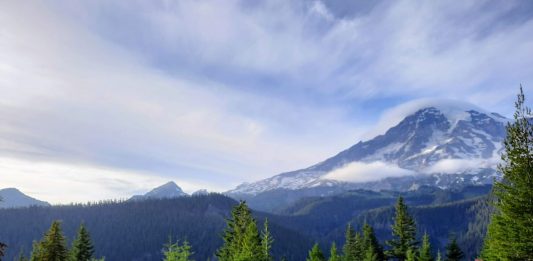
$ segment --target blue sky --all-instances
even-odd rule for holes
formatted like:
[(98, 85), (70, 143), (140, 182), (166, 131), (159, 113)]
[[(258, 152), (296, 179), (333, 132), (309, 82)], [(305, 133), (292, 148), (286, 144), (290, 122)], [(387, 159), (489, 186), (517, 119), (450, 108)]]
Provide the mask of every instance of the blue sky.
[(217, 191), (227, 190), (244, 181), (252, 181), (316, 163), (372, 134), (377, 123), (383, 124), (382, 116), (404, 103), (423, 98), (458, 99), (510, 117), (519, 84), (523, 84), (527, 96), (533, 96), (533, 3), (529, 1), (284, 1), (184, 0), (180, 1), (60, 1), (38, 2), (4, 1), (0, 3), (0, 149), (0, 187), (17, 187), (33, 196), (53, 202), (65, 202), (128, 197), (172, 179), (189, 192), (202, 188)]

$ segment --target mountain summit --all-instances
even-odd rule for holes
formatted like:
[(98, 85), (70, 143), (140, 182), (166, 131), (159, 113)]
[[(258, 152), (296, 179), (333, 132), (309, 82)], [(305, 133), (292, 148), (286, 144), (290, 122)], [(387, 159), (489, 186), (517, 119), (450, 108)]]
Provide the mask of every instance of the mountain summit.
[(154, 199), (173, 198), (187, 196), (188, 194), (184, 192), (183, 191), (175, 182), (171, 181), (169, 182), (164, 184), (160, 186), (153, 189), (147, 193), (143, 195), (136, 195), (130, 198), (130, 200), (137, 200)]
[(384, 133), (369, 140), (360, 142), (334, 156), (308, 168), (280, 174), (270, 178), (256, 182), (243, 184), (228, 193), (232, 195), (252, 195), (280, 189), (293, 190), (327, 187), (332, 188), (356, 188), (406, 190), (422, 185), (433, 185), (441, 188), (464, 184), (466, 185), (490, 183), (496, 174), (496, 168), (505, 135), (505, 124), (508, 120), (498, 114), (486, 112), (474, 106), (469, 106), (462, 103), (451, 103), (426, 104), (415, 109)]
[(49, 206), (51, 205), (47, 202), (36, 199), (26, 195), (19, 190), (15, 188), (6, 188), (0, 190), (0, 208), (15, 208), (35, 206)]

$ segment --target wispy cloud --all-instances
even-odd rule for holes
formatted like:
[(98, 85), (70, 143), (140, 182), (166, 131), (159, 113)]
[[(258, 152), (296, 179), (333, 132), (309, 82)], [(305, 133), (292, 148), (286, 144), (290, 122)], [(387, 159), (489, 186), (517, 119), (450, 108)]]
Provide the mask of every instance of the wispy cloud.
[(329, 179), (349, 182), (353, 182), (357, 183), (362, 182), (376, 181), (388, 177), (398, 177), (412, 175), (417, 174), (414, 172), (409, 170), (403, 169), (393, 164), (377, 161), (375, 162), (366, 163), (364, 162), (354, 162), (347, 164), (328, 173), (321, 178), (325, 179)]
[[(177, 180), (189, 184), (201, 184), (226, 189), (242, 181), (249, 181), (313, 164), (356, 142), (385, 109), (412, 99), (427, 97), (460, 98), (504, 114), (509, 113), (516, 86), (523, 82), (528, 96), (532, 95), (533, 44), (532, 5), (524, 1), (509, 1), (495, 5), (488, 1), (449, 2), (377, 1), (370, 4), (355, 4), (350, 1), (240, 1), (179, 1), (56, 1), (49, 5), (11, 1), (0, 2), (0, 121), (0, 158), (13, 158), (73, 166), (79, 165), (120, 170), (124, 173), (140, 173)], [(1, 172), (11, 177), (15, 173)]]

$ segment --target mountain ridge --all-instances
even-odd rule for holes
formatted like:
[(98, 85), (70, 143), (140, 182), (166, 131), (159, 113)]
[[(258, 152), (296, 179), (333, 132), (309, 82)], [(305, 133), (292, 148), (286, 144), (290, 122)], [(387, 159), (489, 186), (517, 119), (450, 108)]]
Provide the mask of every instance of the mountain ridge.
[[(505, 137), (505, 123), (510, 121), (499, 114), (485, 111), (474, 105), (445, 103), (446, 106), (422, 106), (390, 128), (385, 133), (365, 141), (361, 141), (328, 159), (306, 168), (279, 174), (269, 178), (250, 183), (244, 183), (226, 193), (235, 197), (250, 196), (278, 189), (296, 190), (323, 187), (337, 188), (348, 187), (357, 187), (362, 184), (369, 184), (374, 189), (395, 189), (390, 179), (411, 180), (410, 185), (395, 186), (404, 191), (417, 183), (410, 178), (425, 180), (422, 185), (430, 185), (428, 180), (434, 180), (434, 185), (443, 188), (458, 185), (468, 179), (467, 185), (487, 184), (500, 175), (495, 171), (502, 148), (502, 142)], [(344, 175), (333, 177), (327, 175), (346, 167), (351, 163), (358, 163), (350, 169), (346, 169)], [(389, 167), (390, 176), (375, 174), (383, 172), (383, 168), (371, 168), (371, 164)], [(356, 178), (358, 173), (363, 177), (376, 178), (370, 181), (358, 182)], [(378, 185), (379, 181), (388, 179), (387, 184)], [(444, 176), (455, 173), (455, 177)], [(404, 172), (396, 176), (391, 174)], [(367, 173), (361, 171), (367, 169)]]
[(49, 206), (51, 205), (47, 202), (36, 199), (25, 194), (16, 188), (5, 188), (0, 190), (0, 199), (2, 199), (0, 202), (0, 208), (19, 208), (35, 206)]

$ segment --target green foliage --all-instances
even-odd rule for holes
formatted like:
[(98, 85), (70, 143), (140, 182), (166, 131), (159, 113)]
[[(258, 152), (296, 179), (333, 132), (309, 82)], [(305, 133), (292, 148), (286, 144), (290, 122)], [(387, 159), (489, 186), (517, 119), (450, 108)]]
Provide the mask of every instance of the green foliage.
[(192, 259), (190, 258), (193, 253), (191, 249), (191, 247), (187, 240), (186, 239), (182, 245), (179, 244), (179, 240), (174, 243), (173, 244), (171, 238), (169, 238), (169, 242), (165, 245), (163, 251), (164, 257), (164, 261), (192, 261)]
[(380, 261), (385, 260), (385, 256), (383, 252), (383, 249), (375, 235), (373, 228), (369, 224), (365, 222), (363, 228), (362, 251), (364, 260), (372, 261), (373, 260), (378, 260)]
[(273, 240), (268, 229), (268, 223), (265, 223), (265, 227), (263, 231), (262, 237), (260, 237), (255, 220), (252, 216), (250, 211), (245, 202), (240, 202), (232, 211), (231, 218), (227, 220), (227, 226), (223, 237), (224, 243), (222, 247), (218, 250), (216, 254), (220, 261), (256, 261), (271, 260), (270, 252), (271, 244)]
[(416, 253), (414, 249), (409, 249), (406, 253), (406, 259), (404, 260), (409, 261), (416, 261), (417, 259)]
[(56, 261), (63, 261), (67, 260), (69, 256), (68, 251), (66, 244), (66, 240), (61, 229), (60, 222), (58, 221), (54, 221), (51, 226), (49, 230), (45, 235), (43, 239), (38, 243), (36, 243), (36, 249), (33, 251), (31, 260), (35, 260)]
[(343, 248), (344, 257), (344, 261), (356, 261), (364, 259), (365, 249), (363, 243), (363, 239), (359, 233), (355, 231), (350, 224), (348, 224), (345, 236), (346, 239)]
[(94, 248), (91, 241), (90, 236), (87, 230), (83, 224), (81, 224), (76, 237), (72, 244), (72, 247), (70, 251), (70, 256), (72, 261), (88, 261), (92, 259), (94, 252)]
[(264, 258), (265, 261), (269, 261), (273, 260), (273, 258), (271, 254), (271, 248), (274, 241), (270, 233), (268, 226), (268, 219), (265, 219), (265, 220), (262, 233), (261, 244), (262, 254)]
[(449, 261), (459, 261), (463, 259), (464, 255), (464, 254), (457, 244), (457, 241), (455, 237), (452, 237), (452, 238), (446, 248), (446, 260)]
[(342, 259), (342, 258), (338, 253), (338, 251), (335, 243), (333, 242), (330, 249), (330, 253), (328, 261), (341, 261)]
[(411, 249), (416, 249), (417, 241), (415, 240), (416, 232), (416, 225), (414, 219), (409, 215), (407, 207), (404, 202), (403, 198), (400, 196), (397, 201), (395, 209), (395, 214), (394, 223), (392, 226), (392, 231), (393, 239), (386, 243), (392, 248), (388, 253), (389, 256), (401, 260), (405, 260), (407, 256), (407, 252)]
[(429, 239), (429, 235), (426, 233), (425, 233), (422, 239), (422, 243), (421, 247), (419, 251), (418, 261), (433, 261), (433, 258), (431, 252), (431, 245)]
[(487, 260), (530, 260), (533, 256), (533, 130), (533, 123), (531, 111), (525, 104), (525, 97), (521, 86), (515, 106), (514, 121), (507, 124), (507, 136), (504, 142), (505, 151), (502, 156), (503, 164), (498, 167), (503, 174), (503, 181), (495, 183), (493, 193), (495, 200), (494, 205), (496, 210), (491, 220), (485, 240), (482, 257)]
[(306, 261), (324, 261), (326, 260), (318, 244), (319, 243), (315, 243), (311, 250), (309, 252), (308, 259), (307, 257)]
[(440, 250), (438, 250), (437, 255), (435, 261), (442, 261), (441, 253)]

